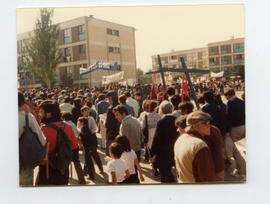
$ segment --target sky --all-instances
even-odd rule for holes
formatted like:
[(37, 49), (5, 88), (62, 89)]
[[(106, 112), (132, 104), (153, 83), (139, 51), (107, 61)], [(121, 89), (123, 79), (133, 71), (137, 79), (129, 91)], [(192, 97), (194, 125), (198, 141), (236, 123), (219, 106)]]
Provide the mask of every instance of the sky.
[[(170, 52), (173, 50), (182, 50), (203, 47), (207, 46), (207, 43), (219, 41), (227, 40), (234, 36), (235, 38), (244, 37), (244, 4), (213, 4), (209, 5), (180, 5), (158, 6), (129, 6), (95, 7), (58, 7), (54, 9), (53, 23), (63, 22), (77, 17), (93, 15), (96, 18), (105, 20), (124, 25), (135, 27), (136, 54), (137, 68), (141, 68), (144, 71), (148, 71), (152, 66), (151, 56), (157, 54)], [(35, 23), (39, 16), (39, 8), (19, 8), (17, 11), (17, 33), (23, 33), (34, 29)]]

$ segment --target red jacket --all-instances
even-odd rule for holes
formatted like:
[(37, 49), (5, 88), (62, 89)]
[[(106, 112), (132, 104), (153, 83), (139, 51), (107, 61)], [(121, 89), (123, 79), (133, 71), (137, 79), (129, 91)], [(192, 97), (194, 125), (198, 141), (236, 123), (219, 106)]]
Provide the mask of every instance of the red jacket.
[[(45, 136), (48, 143), (49, 142), (50, 144), (48, 153), (50, 154), (54, 149), (56, 145), (56, 139), (57, 131), (54, 129), (50, 127), (43, 125), (41, 128), (41, 129)], [(71, 141), (72, 143), (72, 149), (74, 149), (78, 148), (78, 141), (72, 129), (71, 125), (65, 123), (65, 128), (64, 130), (67, 135)], [(57, 125), (59, 128), (60, 126), (62, 121), (57, 121), (59, 122), (52, 122), (52, 124)], [(46, 162), (45, 160), (40, 164), (45, 165), (46, 163)]]

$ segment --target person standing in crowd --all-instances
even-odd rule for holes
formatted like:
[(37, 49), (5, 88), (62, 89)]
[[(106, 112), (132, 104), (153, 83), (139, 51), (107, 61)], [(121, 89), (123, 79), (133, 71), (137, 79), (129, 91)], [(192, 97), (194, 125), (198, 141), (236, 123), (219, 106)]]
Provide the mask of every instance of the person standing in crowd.
[(99, 124), (99, 115), (102, 114), (106, 113), (110, 105), (106, 100), (105, 102), (105, 94), (101, 94), (98, 96), (98, 100), (99, 102), (97, 104), (97, 112), (98, 116), (97, 121)]
[(59, 108), (60, 106), (60, 111), (63, 112), (72, 112), (72, 105), (70, 103), (70, 98), (67, 96), (65, 96), (62, 104), (60, 104)]
[(130, 142), (131, 150), (132, 148), (135, 152), (139, 161), (140, 161), (141, 148), (142, 134), (141, 126), (138, 120), (130, 115), (128, 113), (127, 109), (122, 105), (118, 105), (113, 109), (115, 117), (121, 124), (120, 126), (119, 133), (121, 135), (125, 135), (128, 139)]
[(119, 99), (120, 104), (124, 106), (128, 111), (128, 115), (134, 116), (135, 115), (133, 107), (127, 104), (126, 101), (126, 97), (124, 94), (120, 96)]
[(231, 175), (235, 176), (239, 176), (243, 177), (246, 173), (246, 163), (244, 159), (235, 145), (234, 141), (235, 142), (245, 137), (245, 102), (237, 97), (236, 98), (234, 89), (230, 88), (226, 88), (224, 92), (224, 94), (227, 99), (228, 100), (226, 109), (227, 117), (227, 125), (224, 144), (225, 142), (225, 147), (226, 155), (230, 163), (230, 165), (229, 169), (231, 173)]
[(106, 155), (109, 156), (109, 145), (114, 141), (115, 137), (119, 134), (119, 130), (120, 124), (114, 115), (113, 110), (118, 104), (118, 96), (116, 92), (112, 91), (111, 91), (107, 93), (106, 97), (108, 98), (110, 105), (107, 112), (107, 116), (105, 124), (106, 129)]
[(97, 113), (95, 109), (91, 107), (93, 107), (93, 105), (92, 100), (90, 98), (86, 98), (85, 102), (85, 106), (88, 106), (89, 108), (89, 116), (93, 117), (96, 122), (97, 120)]
[[(54, 129), (46, 125), (47, 123), (60, 127), (62, 124), (60, 108), (58, 103), (50, 100), (45, 100), (40, 106), (40, 111), (39, 115), (41, 119), (41, 122), (45, 125), (42, 125), (42, 131), (50, 145), (49, 144), (49, 149), (48, 154), (52, 153), (54, 149), (56, 146), (57, 135), (57, 131)], [(67, 167), (65, 170), (63, 174), (60, 170), (52, 168), (49, 164), (49, 178), (46, 177), (46, 165), (47, 161), (44, 160), (39, 167), (38, 177), (38, 181), (37, 184), (40, 185), (67, 185), (68, 183), (69, 170)], [(64, 131), (70, 140), (72, 144), (72, 149), (76, 149), (78, 144), (78, 143), (71, 126), (68, 124), (64, 123)]]
[(178, 112), (178, 107), (181, 101), (181, 99), (179, 95), (173, 95), (170, 99), (170, 100), (174, 107), (174, 111), (172, 113), (177, 119), (180, 115), (179, 110)]
[(136, 92), (134, 98), (135, 96), (135, 99), (137, 102), (139, 106), (138, 117), (139, 117), (142, 112), (143, 112), (143, 110), (142, 105), (143, 107), (142, 103), (143, 105), (143, 100), (142, 96), (140, 92)]
[(152, 163), (156, 163), (157, 166), (159, 170), (161, 178), (161, 183), (175, 182), (175, 179), (171, 171), (171, 170), (174, 165), (174, 158), (173, 147), (176, 140), (178, 136), (175, 125), (175, 120), (176, 118), (171, 114), (173, 110), (173, 105), (170, 103), (172, 102), (164, 101), (160, 104), (159, 108), (162, 118), (158, 121), (155, 132), (153, 141), (150, 152), (151, 156), (150, 160)]
[[(25, 99), (22, 93), (20, 92), (18, 92), (18, 110), (19, 130), (19, 140), (20, 138), (24, 132), (24, 128), (26, 124), (25, 117), (26, 119), (26, 114), (23, 110), (23, 107), (25, 103)], [(33, 185), (33, 174), (34, 170), (32, 168), (28, 168), (22, 167), (20, 164), (19, 171), (19, 184), (22, 185)], [(37, 136), (41, 144), (44, 146), (46, 145), (46, 139), (37, 122), (34, 116), (30, 113), (28, 113), (28, 123), (30, 128)]]
[(133, 116), (137, 118), (139, 115), (138, 116), (139, 112), (139, 105), (137, 101), (131, 97), (131, 96), (130, 92), (125, 92), (126, 99), (126, 103), (133, 108), (134, 112), (134, 115)]
[[(127, 137), (123, 135), (119, 135), (115, 138), (115, 142), (119, 143), (121, 145), (123, 152), (120, 159), (124, 160), (125, 161), (129, 171), (130, 175), (127, 179), (125, 179), (124, 183), (131, 183), (129, 184), (136, 183), (140, 183), (141, 180), (142, 181), (144, 181), (144, 178), (142, 174), (141, 167), (138, 160), (137, 156), (133, 149), (131, 149), (129, 141)], [(139, 180), (138, 177), (138, 173), (139, 171), (139, 173), (140, 182)], [(139, 170), (137, 172), (136, 170)], [(136, 169), (135, 168), (136, 166)]]
[(75, 98), (73, 102), (74, 104), (73, 103), (72, 114), (73, 118), (72, 122), (75, 124), (77, 124), (77, 119), (81, 116), (81, 112), (80, 110), (82, 106), (81, 103), (81, 99), (79, 98)]
[[(86, 184), (86, 183), (82, 169), (82, 167), (79, 160), (79, 145), (75, 145), (78, 147), (72, 150), (72, 161), (74, 165), (79, 181), (79, 184)], [(77, 141), (79, 136), (78, 133), (77, 126), (72, 122), (72, 118), (73, 118), (71, 113), (69, 112), (62, 112), (62, 118), (67, 124), (71, 125), (73, 131), (77, 139)], [(78, 140), (77, 142), (78, 144)]]
[(110, 144), (109, 148), (110, 156), (112, 159), (107, 164), (108, 171), (109, 175), (109, 183), (116, 184), (120, 184), (124, 183), (124, 180), (128, 178), (130, 175), (128, 168), (124, 160), (120, 159), (121, 156), (123, 151), (121, 146), (119, 143), (115, 142), (114, 142)]
[(214, 163), (208, 145), (203, 141), (203, 137), (210, 135), (210, 124), (211, 116), (208, 114), (201, 111), (194, 111), (188, 115), (186, 120), (187, 126), (184, 133), (179, 137), (175, 143), (174, 150), (176, 170), (177, 172), (178, 182), (182, 183), (205, 182), (215, 182), (219, 179), (216, 178)]
[(185, 101), (183, 102), (181, 102), (178, 107), (178, 112), (179, 110), (180, 115), (186, 115), (192, 112), (193, 112), (194, 106), (191, 102)]

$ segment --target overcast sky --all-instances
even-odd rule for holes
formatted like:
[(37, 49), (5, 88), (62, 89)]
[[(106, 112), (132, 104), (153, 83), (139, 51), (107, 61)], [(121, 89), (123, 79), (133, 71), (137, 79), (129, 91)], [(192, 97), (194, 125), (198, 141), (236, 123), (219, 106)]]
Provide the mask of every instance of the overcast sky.
[[(136, 53), (137, 67), (141, 68), (145, 71), (149, 70), (152, 66), (151, 55), (168, 52), (172, 50), (180, 50), (204, 47), (210, 42), (228, 40), (232, 35), (236, 38), (240, 37), (244, 37), (244, 4), (215, 4), (212, 5), (189, 5), (167, 6), (151, 6), (93, 7), (83, 7), (55, 8), (53, 19), (54, 24), (78, 17), (92, 15), (97, 18), (129, 26), (135, 27)], [(22, 9), (17, 9), (17, 32), (20, 33), (32, 30), (39, 15), (39, 8), (24, 8)]]

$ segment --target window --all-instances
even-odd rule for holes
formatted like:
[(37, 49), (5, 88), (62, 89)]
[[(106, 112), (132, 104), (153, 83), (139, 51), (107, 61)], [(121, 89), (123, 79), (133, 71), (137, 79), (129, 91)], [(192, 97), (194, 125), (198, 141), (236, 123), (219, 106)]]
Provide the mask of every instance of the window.
[(171, 56), (171, 58), (170, 56), (171, 60), (176, 60), (177, 58), (177, 56)]
[(237, 44), (233, 44), (233, 52), (244, 52), (244, 43), (239, 43)]
[(117, 30), (113, 30), (113, 35), (118, 36), (119, 36), (119, 31)]
[(67, 68), (67, 72), (68, 76), (70, 74), (72, 74), (73, 68), (72, 70), (72, 66), (68, 66)]
[(86, 45), (84, 43), (83, 45), (79, 45), (79, 50), (80, 54), (87, 52), (86, 51)]
[[(87, 80), (88, 78), (88, 74), (83, 75), (81, 76), (80, 74), (80, 79), (83, 80)], [(87, 68), (87, 64), (81, 64), (80, 67), (85, 68)]]
[(120, 53), (120, 48), (116, 47), (114, 47), (114, 53)]
[(71, 56), (71, 48), (64, 48), (64, 56)]
[(117, 64), (116, 70), (121, 70), (121, 65)]
[(112, 29), (107, 28), (107, 34), (113, 35), (112, 34)]
[(114, 48), (112, 47), (108, 47), (108, 52), (113, 52), (114, 50)]
[(210, 66), (214, 66), (215, 64), (215, 58), (209, 58), (209, 62)]
[(107, 33), (107, 34), (117, 36), (119, 36), (119, 31), (118, 30), (114, 30), (109, 28), (106, 29)]
[(235, 55), (233, 56), (233, 60), (234, 64), (244, 63), (244, 55), (240, 54), (241, 55)]
[(108, 48), (108, 52), (113, 53), (120, 53), (120, 48), (118, 47), (113, 47), (109, 46)]
[(85, 25), (80, 25), (78, 26), (79, 34), (79, 39), (80, 41), (85, 40)]
[(70, 29), (65, 29), (64, 32), (64, 43), (66, 44), (71, 42), (71, 38), (70, 35), (71, 37), (70, 33)]

